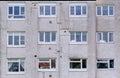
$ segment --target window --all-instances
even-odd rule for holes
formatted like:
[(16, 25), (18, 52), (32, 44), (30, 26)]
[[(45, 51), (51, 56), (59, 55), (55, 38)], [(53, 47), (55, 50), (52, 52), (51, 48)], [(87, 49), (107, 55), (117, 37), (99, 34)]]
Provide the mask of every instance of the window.
[(114, 7), (112, 6), (97, 6), (96, 10), (97, 8), (97, 15), (100, 16), (114, 16)]
[(87, 32), (70, 32), (70, 42), (73, 43), (87, 43)]
[(114, 60), (112, 59), (98, 59), (97, 62), (97, 68), (100, 69), (105, 69), (114, 68)]
[(56, 41), (56, 32), (39, 32), (39, 43), (44, 43), (42, 44), (47, 43), (49, 44), (50, 43), (55, 43)]
[(52, 58), (53, 59), (46, 58), (43, 58), (39, 59), (39, 63), (38, 66), (39, 70), (44, 70), (42, 71), (47, 70), (55, 70), (56, 68), (56, 60)]
[(100, 43), (108, 42), (106, 43), (113, 42), (113, 32), (97, 32), (97, 42), (102, 42)]
[(24, 73), (25, 71), (24, 60), (26, 59), (8, 59), (8, 73)]
[(56, 15), (56, 4), (39, 4), (39, 12), (38, 10), (39, 14), (39, 17), (55, 17)]
[(85, 59), (72, 58), (70, 60), (70, 70), (74, 70), (72, 71), (77, 70), (85, 70), (87, 67), (87, 60)]
[(84, 16), (82, 17), (87, 16), (87, 4), (83, 3), (84, 4), (75, 3), (77, 4), (70, 4), (69, 9), (69, 13), (70, 17), (79, 17)]
[(8, 32), (8, 46), (11, 47), (24, 47), (25, 45), (25, 32)]
[(8, 5), (8, 19), (25, 19), (25, 4), (20, 3), (16, 4), (11, 3), (11, 4)]

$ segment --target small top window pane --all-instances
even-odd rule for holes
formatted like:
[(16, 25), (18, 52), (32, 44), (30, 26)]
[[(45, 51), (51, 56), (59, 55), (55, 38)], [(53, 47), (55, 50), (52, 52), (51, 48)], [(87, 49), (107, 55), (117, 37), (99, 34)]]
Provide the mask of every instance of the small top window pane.
[(103, 15), (108, 15), (108, 6), (103, 6)]
[(15, 6), (14, 9), (14, 13), (15, 15), (19, 15), (19, 6)]
[(97, 15), (101, 15), (101, 7), (98, 6), (97, 9)]
[(81, 6), (76, 6), (76, 15), (81, 15)]
[(45, 6), (45, 15), (50, 15), (50, 6)]
[(109, 8), (109, 15), (113, 15), (113, 7), (111, 5)]

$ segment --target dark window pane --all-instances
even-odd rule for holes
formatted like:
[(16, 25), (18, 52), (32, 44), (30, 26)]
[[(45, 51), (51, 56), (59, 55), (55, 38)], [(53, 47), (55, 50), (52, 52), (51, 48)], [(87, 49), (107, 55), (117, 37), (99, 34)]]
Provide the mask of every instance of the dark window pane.
[(87, 64), (86, 59), (83, 59), (82, 62), (82, 68), (87, 68)]
[(19, 45), (19, 36), (14, 36), (14, 45)]
[(101, 41), (102, 40), (101, 33), (97, 33), (97, 41)]
[(42, 41), (43, 43), (44, 39), (44, 32), (40, 32), (40, 41)]
[(76, 15), (81, 15), (81, 6), (76, 6)]
[(101, 7), (98, 6), (97, 9), (97, 15), (101, 15)]
[(13, 44), (13, 36), (9, 36), (8, 39), (9, 37), (8, 42), (8, 44), (11, 45)]
[(51, 68), (56, 68), (56, 61), (55, 60), (51, 60)]
[(80, 59), (70, 59), (70, 61), (80, 61)]
[(81, 69), (81, 63), (78, 62), (74, 63), (71, 62), (70, 64), (70, 68), (73, 69)]
[(109, 15), (113, 15), (113, 7), (111, 5), (109, 8)]
[(75, 40), (75, 36), (73, 35), (75, 35), (74, 32), (70, 32), (70, 39), (71, 41)]
[(86, 6), (82, 6), (82, 14), (85, 15), (86, 15)]
[(74, 6), (71, 6), (70, 9), (70, 15), (74, 15)]
[(108, 32), (103, 32), (103, 40), (106, 42), (108, 42)]
[(13, 14), (13, 7), (9, 7), (9, 14)]
[(52, 37), (52, 41), (56, 41), (56, 33), (54, 32), (51, 33)]
[(45, 32), (45, 42), (50, 42), (50, 32)]
[(39, 65), (39, 69), (50, 69), (50, 63), (46, 62), (40, 62)]
[(9, 71), (10, 72), (19, 72), (19, 63), (17, 62), (10, 62), (8, 63)]
[(103, 15), (108, 15), (108, 6), (103, 6)]
[(97, 68), (108, 68), (108, 63), (97, 63)]
[(50, 6), (45, 6), (45, 15), (50, 15)]
[(114, 60), (110, 60), (110, 68), (114, 68)]
[(76, 32), (76, 42), (81, 42), (81, 32)]
[(40, 6), (40, 15), (44, 15), (44, 7), (42, 6)]
[(21, 36), (21, 45), (24, 45), (25, 43), (25, 36)]
[(52, 15), (55, 15), (56, 13), (56, 7), (54, 6), (52, 6)]
[(85, 41), (83, 42), (87, 41), (87, 34), (88, 33), (84, 32), (82, 34), (82, 41)]
[(25, 7), (21, 7), (21, 14), (24, 15), (25, 13)]
[(113, 33), (109, 33), (109, 41), (112, 42), (113, 40)]
[(14, 15), (19, 15), (19, 6), (15, 6), (14, 9)]
[(24, 71), (24, 62), (20, 62), (20, 71)]

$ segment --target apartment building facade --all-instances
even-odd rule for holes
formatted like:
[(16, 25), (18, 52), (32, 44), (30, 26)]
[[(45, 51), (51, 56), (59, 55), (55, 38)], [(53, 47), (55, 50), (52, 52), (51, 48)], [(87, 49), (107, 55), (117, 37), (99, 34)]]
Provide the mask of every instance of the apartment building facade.
[(120, 76), (120, 56), (119, 58), (120, 52), (120, 37), (119, 39), (120, 33), (120, 10), (119, 12), (120, 4), (120, 0), (104, 0), (88, 1), (83, 1), (0, 1), (0, 27), (1, 31), (0, 37), (1, 41), (0, 52), (0, 70), (1, 68), (0, 74), (1, 78), (119, 78)]

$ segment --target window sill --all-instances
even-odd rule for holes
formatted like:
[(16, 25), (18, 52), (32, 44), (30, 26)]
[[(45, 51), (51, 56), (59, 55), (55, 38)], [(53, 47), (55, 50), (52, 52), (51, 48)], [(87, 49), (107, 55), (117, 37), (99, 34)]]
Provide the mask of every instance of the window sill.
[(116, 69), (113, 68), (106, 68), (102, 69), (97, 69), (97, 71), (112, 71)]
[(21, 75), (26, 73), (24, 72), (9, 72), (6, 74), (10, 74), (13, 75), (11, 74), (15, 75), (13, 74), (19, 75), (20, 74)]
[(26, 45), (22, 46), (15, 46), (11, 45), (13, 46), (8, 45), (7, 47), (10, 48), (24, 48), (25, 46)]
[(38, 69), (39, 72), (46, 72), (49, 71), (47, 72), (52, 71), (56, 71), (56, 69)]
[(71, 46), (73, 44), (89, 44), (86, 42), (70, 42)]
[(86, 69), (69, 69), (69, 71), (74, 72), (86, 71), (88, 70)]
[(97, 44), (114, 44), (114, 42), (97, 42)]
[(39, 17), (56, 17), (56, 15), (39, 15)]
[(23, 19), (23, 21), (27, 18), (8, 18), (8, 20), (11, 20), (9, 21), (14, 20), (22, 21)]
[(40, 42), (37, 44), (56, 44), (56, 42)]

